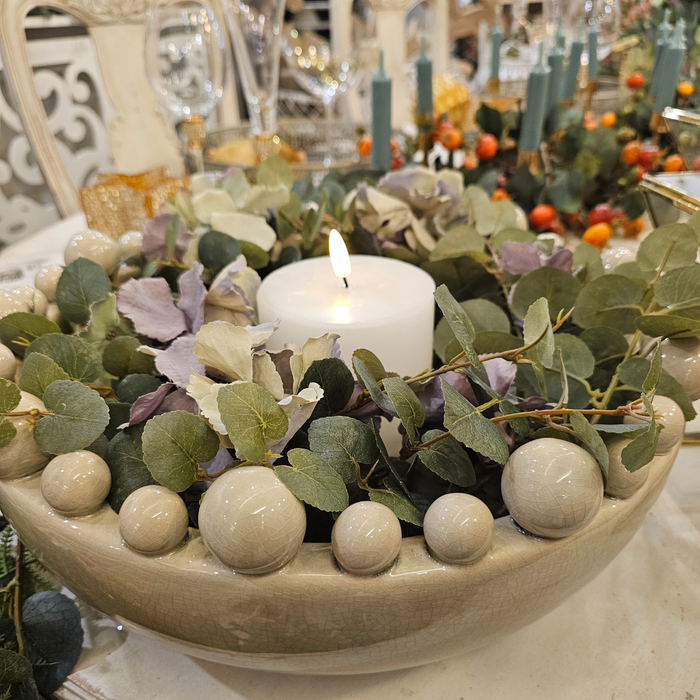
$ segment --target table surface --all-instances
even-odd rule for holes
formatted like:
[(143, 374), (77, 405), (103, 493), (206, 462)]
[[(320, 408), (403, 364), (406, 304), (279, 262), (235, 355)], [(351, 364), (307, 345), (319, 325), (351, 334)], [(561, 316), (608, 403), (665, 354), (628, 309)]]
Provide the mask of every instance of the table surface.
[[(82, 604), (86, 634), (85, 650), (71, 678), (55, 695), (62, 700), (146, 700), (202, 697), (208, 700), (381, 700), (531, 700), (700, 700), (700, 550), (700, 449), (686, 446), (680, 451), (667, 485), (632, 541), (603, 573), (557, 609), (521, 631), (474, 652), (423, 667), (387, 673), (340, 677), (294, 676), (238, 669), (199, 660), (168, 650), (123, 629)], [(86, 227), (83, 216), (74, 216), (0, 253), (0, 266), (42, 255), (60, 260), (69, 236)], [(687, 428), (700, 431), (700, 418)]]

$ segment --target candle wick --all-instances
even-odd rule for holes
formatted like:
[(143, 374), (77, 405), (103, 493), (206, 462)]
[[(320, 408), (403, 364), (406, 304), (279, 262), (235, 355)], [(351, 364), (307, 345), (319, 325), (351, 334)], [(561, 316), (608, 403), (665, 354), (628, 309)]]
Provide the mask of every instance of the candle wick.
[(345, 288), (349, 288), (349, 284), (348, 283), (347, 278), (343, 277), (343, 280)]

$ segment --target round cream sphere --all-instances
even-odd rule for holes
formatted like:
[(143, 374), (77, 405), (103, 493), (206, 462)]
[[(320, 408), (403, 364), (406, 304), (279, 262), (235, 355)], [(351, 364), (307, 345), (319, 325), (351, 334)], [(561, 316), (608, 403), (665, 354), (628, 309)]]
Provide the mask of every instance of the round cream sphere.
[(16, 312), (31, 312), (30, 305), (23, 300), (11, 294), (7, 291), (3, 290), (0, 293), (0, 318), (2, 318)]
[(50, 264), (41, 268), (37, 273), (35, 279), (35, 285), (46, 297), (49, 302), (54, 302), (56, 293), (56, 287), (63, 271), (63, 267), (56, 264)]
[(550, 538), (562, 538), (581, 530), (592, 521), (600, 509), (603, 498), (603, 478), (597, 462), (586, 450), (572, 443), (552, 438), (540, 438), (524, 444), (511, 455), (504, 469), (501, 482), (503, 499), (512, 517), (521, 527), (535, 535)]
[[(9, 416), (8, 420), (12, 422), (17, 432), (15, 436), (9, 444), (0, 449), (0, 479), (11, 479), (26, 476), (40, 470), (48, 463), (52, 456), (39, 450), (34, 439), (34, 429), (35, 423), (31, 416)], [(14, 412), (28, 411), (35, 409), (46, 412), (46, 407), (39, 398), (26, 392), (21, 392), (21, 400)]]
[[(670, 398), (658, 394), (653, 398), (652, 403), (655, 413), (660, 416), (656, 422), (664, 427), (659, 434), (656, 453), (660, 455), (665, 454), (682, 440), (685, 430), (685, 419), (679, 406)], [(633, 423), (648, 422), (648, 418), (643, 417), (625, 416), (624, 423)]]
[(48, 305), (48, 300), (44, 293), (37, 288), (25, 285), (9, 290), (9, 294), (13, 297), (18, 299), (26, 303), (30, 310), (39, 315), (45, 315)]
[(692, 401), (700, 399), (700, 338), (685, 338), (672, 340), (668, 339), (663, 341), (660, 346), (662, 354), (663, 368), (680, 383)]
[(124, 263), (121, 263), (113, 274), (112, 278), (115, 285), (119, 286), (131, 279), (139, 277), (141, 273), (141, 268), (137, 265), (132, 265)]
[(176, 493), (162, 486), (148, 485), (133, 492), (125, 499), (119, 513), (119, 524), (122, 537), (130, 548), (142, 554), (163, 554), (175, 549), (187, 535), (189, 519), (187, 509), (184, 502)]
[(121, 250), (119, 244), (108, 236), (93, 230), (87, 230), (72, 237), (66, 248), (64, 256), (67, 265), (82, 257), (87, 258), (104, 268), (107, 272), (111, 272), (119, 264), (121, 257)]
[(118, 242), (122, 259), (126, 261), (137, 257), (142, 253), (143, 234), (137, 231), (128, 231), (120, 236)]
[(91, 514), (100, 508), (108, 494), (111, 486), (111, 474), (107, 463), (95, 453), (87, 451), (77, 451), (56, 456), (48, 464), (41, 477), (41, 488), (42, 494), (51, 507), (65, 516), (82, 516)]
[(433, 502), (426, 513), (423, 524), (425, 540), (431, 552), (437, 559), (450, 564), (464, 564), (474, 562), (482, 558), (490, 548), (493, 542), (495, 525), (493, 516), (484, 502), (471, 495), (463, 493), (450, 493), (440, 497)]
[(55, 323), (60, 326), (62, 324), (63, 320), (60, 310), (57, 304), (52, 302), (48, 304), (45, 316), (49, 320)]
[(649, 464), (633, 472), (629, 472), (623, 464), (621, 454), (625, 447), (631, 442), (631, 438), (616, 436), (607, 442), (607, 449), (609, 457), (609, 467), (607, 483), (605, 490), (608, 495), (623, 499), (630, 497), (642, 487), (648, 478), (649, 470)]
[(306, 528), (306, 516), (305, 507), (277, 477), (272, 469), (260, 466), (238, 468), (227, 472), (216, 480), (205, 493), (199, 512), (198, 522), (201, 535), (206, 545), (222, 563), (240, 573), (259, 574), (279, 569), (294, 557), (302, 543)]
[(394, 562), (400, 551), (402, 536), (400, 524), (395, 514), (387, 507), (380, 503), (369, 501), (363, 501), (352, 504), (341, 513), (334, 524), (331, 537), (333, 554), (342, 568), (349, 573), (359, 575), (368, 575), (380, 572), (387, 568)]
[(3, 344), (0, 344), (0, 377), (6, 379), (13, 380), (16, 372), (18, 362), (15, 356), (9, 348)]

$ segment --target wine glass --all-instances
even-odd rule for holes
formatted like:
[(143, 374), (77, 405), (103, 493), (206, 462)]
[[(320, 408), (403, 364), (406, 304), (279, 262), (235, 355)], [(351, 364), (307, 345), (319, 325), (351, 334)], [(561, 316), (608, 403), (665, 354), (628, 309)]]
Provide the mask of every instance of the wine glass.
[(147, 18), (145, 44), (145, 60), (148, 79), (160, 103), (181, 121), (198, 170), (203, 169), (202, 154), (202, 142), (205, 134), (204, 119), (215, 109), (223, 94), (227, 61), (225, 41), (212, 8), (186, 0), (180, 3), (150, 9)]

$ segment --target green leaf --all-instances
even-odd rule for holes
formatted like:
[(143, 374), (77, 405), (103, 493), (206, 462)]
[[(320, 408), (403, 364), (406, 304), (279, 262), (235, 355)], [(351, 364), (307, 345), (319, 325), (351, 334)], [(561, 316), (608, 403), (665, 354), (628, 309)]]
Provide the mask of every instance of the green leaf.
[(438, 240), (437, 245), (431, 253), (429, 258), (432, 262), (454, 257), (460, 257), (464, 255), (469, 255), (478, 260), (488, 260), (489, 258), (484, 249), (485, 243), (483, 236), (473, 227), (464, 225), (465, 226), (458, 226), (450, 230)]
[(300, 385), (299, 390), (305, 389), (313, 382), (318, 384), (324, 390), (324, 395), (314, 408), (310, 420), (314, 420), (337, 413), (346, 407), (352, 395), (355, 385), (352, 373), (340, 358), (326, 358), (321, 360), (315, 360), (307, 370)]
[(385, 369), (381, 361), (375, 354), (368, 350), (364, 349), (358, 349), (353, 352), (353, 358), (357, 357), (361, 361), (363, 362), (374, 378), (378, 382), (388, 376), (388, 372)]
[(561, 171), (555, 178), (547, 193), (547, 197), (557, 211), (568, 213), (575, 213), (581, 208), (581, 192), (584, 182), (584, 177), (581, 172), (575, 170)]
[(620, 205), (625, 216), (630, 220), (636, 219), (644, 214), (646, 210), (646, 205), (643, 193), (637, 189), (633, 189), (626, 192), (622, 197), (620, 201)]
[(632, 440), (621, 452), (621, 460), (626, 470), (630, 472), (636, 471), (650, 462), (655, 456), (661, 426), (656, 424), (653, 407), (651, 403), (646, 397), (642, 397), (645, 409), (650, 418), (649, 428)]
[(130, 374), (148, 374), (153, 372), (154, 363), (152, 357), (137, 350), (142, 344), (138, 339), (130, 336), (121, 336), (110, 342), (105, 348), (102, 359), (104, 368), (107, 372), (117, 377), (122, 378)]
[(370, 421), (368, 425), (373, 435), (379, 453), (378, 460), (380, 469), (388, 470), (395, 481), (397, 486), (403, 490), (406, 496), (410, 498), (410, 493), (403, 479), (398, 472), (392, 460), (389, 456), (386, 446), (380, 434), (378, 427), (374, 421)]
[(165, 231), (166, 260), (171, 260), (174, 254), (177, 242), (180, 224), (180, 218), (179, 214), (175, 214), (170, 220), (167, 225)]
[(217, 231), (208, 231), (199, 239), (198, 248), (198, 257), (203, 266), (209, 271), (212, 279), (227, 265), (236, 260), (242, 252), (242, 247), (240, 242), (235, 238), (227, 234)]
[(655, 270), (666, 260), (664, 270), (668, 271), (674, 268), (686, 266), (696, 258), (698, 249), (698, 239), (691, 227), (686, 224), (666, 224), (654, 230), (641, 242), (637, 254), (637, 262), (643, 270)]
[(371, 398), (381, 410), (393, 416), (397, 416), (397, 412), (388, 396), (384, 394), (370, 371), (364, 363), (359, 357), (353, 356), (353, 365), (356, 374), (369, 393)]
[(475, 116), (477, 124), (481, 127), (482, 131), (493, 135), (500, 140), (503, 130), (503, 124), (501, 114), (498, 109), (493, 108), (484, 103), (482, 103), (477, 111)]
[[(0, 319), (0, 342), (10, 348), (16, 355), (23, 357), (26, 350), (27, 344), (42, 336), (49, 334), (62, 334), (59, 326), (46, 318), (35, 313), (23, 312), (17, 312)], [(19, 345), (17, 341), (24, 341)]]
[(583, 329), (599, 326), (606, 326), (623, 333), (633, 333), (636, 329), (634, 320), (644, 311), (640, 306), (644, 292), (635, 282), (619, 275), (611, 274), (589, 281), (583, 288), (577, 298), (572, 320)]
[(413, 504), (403, 495), (393, 490), (375, 491), (370, 492), (370, 500), (386, 506), (401, 520), (419, 526), (423, 526), (423, 516)]
[(573, 255), (573, 264), (574, 270), (582, 269), (577, 272), (577, 278), (582, 284), (599, 277), (604, 274), (604, 266), (600, 255), (596, 248), (590, 244), (585, 242), (581, 242), (575, 247)]
[(642, 270), (638, 263), (634, 261), (619, 264), (615, 267), (614, 274), (622, 276), (634, 280), (642, 289), (646, 290), (649, 284), (654, 278), (656, 274), (654, 270)]
[(486, 191), (477, 185), (469, 185), (463, 193), (462, 198), (471, 214), (474, 225), (479, 233), (484, 237), (494, 232), (498, 216), (498, 212)]
[(14, 425), (7, 417), (0, 417), (0, 448), (7, 446), (13, 440), (17, 433), (16, 427)]
[(0, 413), (5, 413), (13, 411), (17, 407), (21, 400), (21, 395), (20, 388), (14, 383), (8, 379), (0, 378)]
[(150, 374), (130, 374), (120, 381), (115, 390), (115, 393), (120, 402), (128, 404), (134, 403), (140, 396), (154, 392), (161, 386), (162, 382), (157, 378)]
[(579, 339), (585, 343), (592, 353), (596, 361), (619, 355), (624, 355), (628, 348), (628, 342), (620, 331), (602, 326), (594, 326), (585, 330), (580, 334)]
[(700, 265), (693, 264), (671, 270), (661, 277), (655, 288), (655, 301), (662, 307), (667, 307), (674, 311), (690, 309), (696, 307), (700, 307)]
[(238, 383), (222, 387), (218, 392), (217, 401), (222, 420), (233, 443), (246, 460), (260, 463), (266, 456), (265, 440), (277, 441), (284, 437), (288, 428), (288, 418), (284, 412), (271, 395), (260, 386), (250, 383)]
[(425, 418), (425, 414), (423, 406), (415, 393), (405, 381), (398, 377), (388, 377), (383, 381), (383, 386), (401, 421), (411, 441), (415, 440), (416, 433), (416, 429), (423, 425)]
[(73, 379), (82, 382), (92, 382), (98, 379), (102, 372), (102, 359), (95, 347), (85, 340), (79, 337), (60, 334), (50, 334), (38, 338), (32, 342), (25, 352), (25, 361), (32, 353), (39, 353), (50, 358)]
[[(467, 453), (454, 437), (450, 436), (440, 440), (426, 448), (418, 451), (418, 456), (421, 462), (430, 470), (447, 481), (462, 487), (470, 487), (476, 483), (476, 477), (472, 463)], [(423, 443), (444, 434), (444, 431), (435, 429), (427, 432), (421, 437)]]
[(595, 358), (585, 343), (577, 337), (569, 334), (562, 333), (558, 333), (554, 336), (555, 352), (552, 364), (548, 367), (555, 370), (559, 369), (558, 352), (561, 353), (567, 372), (570, 376), (582, 379), (590, 377), (593, 373), (595, 369)]
[(577, 436), (584, 444), (584, 445), (597, 461), (603, 475), (604, 482), (607, 482), (609, 467), (609, 455), (605, 444), (599, 434), (583, 414), (577, 412), (570, 415), (570, 424)]
[(284, 184), (287, 188), (291, 188), (293, 181), (293, 175), (291, 167), (284, 159), (277, 155), (272, 155), (264, 160), (257, 169), (256, 178), (257, 176), (257, 184), (269, 187), (274, 187), (280, 184)]
[(173, 411), (152, 418), (146, 422), (142, 437), (143, 459), (153, 478), (162, 485), (176, 492), (183, 492), (195, 481), (197, 464), (213, 460), (219, 448), (219, 440), (217, 435), (204, 419), (185, 411)]
[(551, 319), (555, 320), (560, 311), (568, 312), (575, 304), (580, 288), (580, 284), (577, 279), (570, 274), (556, 268), (542, 267), (522, 277), (518, 282), (515, 288), (511, 305), (511, 310), (518, 318), (523, 319), (531, 305), (540, 298), (547, 298)]
[(275, 466), (274, 471), (278, 478), (302, 501), (320, 510), (330, 512), (339, 512), (345, 509), (349, 502), (348, 493), (343, 480), (337, 471), (320, 456), (308, 450), (302, 449), (291, 449), (287, 455), (291, 466), (281, 465)]
[(61, 380), (70, 380), (69, 375), (55, 362), (47, 356), (41, 353), (33, 353), (25, 359), (22, 367), (19, 384), (20, 389), (42, 399), (46, 390), (54, 381)]
[(90, 445), (103, 433), (109, 422), (109, 413), (106, 403), (97, 392), (78, 382), (66, 380), (59, 380), (52, 383), (44, 392), (43, 401), (47, 409), (56, 415), (42, 417), (35, 427), (34, 432), (35, 441), (40, 450), (53, 454), (63, 454), (83, 449)]
[(241, 251), (245, 258), (248, 266), (257, 270), (266, 267), (270, 261), (270, 257), (268, 253), (258, 246), (248, 241), (240, 241)]
[(56, 290), (56, 302), (63, 316), (76, 324), (86, 324), (90, 317), (90, 306), (94, 303), (107, 299), (112, 291), (112, 286), (106, 271), (98, 264), (86, 258), (78, 258), (65, 268), (58, 282)]
[(476, 333), (474, 344), (475, 351), (479, 354), (492, 354), (514, 349), (521, 347), (523, 343), (520, 339), (510, 334), (497, 331), (483, 331)]
[(627, 424), (623, 423), (609, 424), (598, 423), (593, 426), (598, 432), (606, 434), (620, 435), (621, 434), (636, 433), (643, 430), (647, 430), (647, 426), (636, 424)]
[(656, 390), (661, 377), (662, 367), (662, 353), (660, 344), (657, 344), (655, 351), (650, 363), (649, 371), (642, 386), (643, 391), (648, 394), (649, 393)]
[[(678, 404), (684, 415), (686, 421), (692, 420), (696, 415), (692, 402), (679, 382), (662, 369), (658, 384), (656, 389), (656, 393), (670, 398)], [(640, 391), (651, 369), (651, 364), (649, 360), (638, 357), (632, 357), (618, 367), (619, 376), (622, 383)]]
[(531, 305), (524, 316), (523, 336), (526, 346), (542, 338), (535, 347), (528, 351), (528, 356), (536, 362), (548, 367), (552, 367), (555, 348), (555, 342), (550, 319), (551, 315), (546, 298), (540, 298)]
[(692, 335), (697, 335), (700, 330), (700, 320), (676, 314), (652, 314), (641, 315), (635, 320), (636, 328), (649, 337), (666, 337), (670, 336), (685, 337)]
[(21, 683), (32, 677), (32, 666), (30, 661), (24, 656), (22, 656), (8, 649), (0, 649), (0, 689), (13, 684)]
[(346, 483), (352, 483), (357, 481), (357, 469), (354, 463), (363, 464), (372, 464), (378, 459), (378, 448), (372, 431), (368, 425), (354, 418), (343, 416), (332, 416), (317, 419), (311, 423), (308, 433), (310, 449), (321, 456), (336, 469)]
[(144, 424), (120, 431), (110, 441), (104, 458), (110, 469), (112, 480), (108, 501), (113, 510), (118, 513), (125, 499), (133, 492), (144, 486), (157, 484), (144, 462), (142, 443)]
[(503, 436), (495, 425), (481, 414), (470, 402), (446, 382), (441, 381), (445, 403), (445, 425), (455, 438), (471, 449), (501, 464), (505, 464), (509, 457), (509, 451)]
[(87, 329), (81, 332), (79, 336), (94, 346), (101, 353), (108, 343), (116, 336), (131, 335), (131, 329), (128, 321), (119, 315), (117, 308), (116, 294), (112, 294), (103, 301), (93, 304), (90, 308), (90, 319)]
[(302, 200), (296, 192), (291, 191), (288, 203), (277, 209), (277, 228), (278, 238), (283, 241), (292, 234), (297, 232), (296, 226), (289, 222), (298, 219), (302, 212)]
[(502, 244), (509, 241), (522, 242), (533, 242), (537, 240), (536, 234), (530, 231), (514, 228), (508, 228), (500, 231), (492, 236), (491, 241), (491, 246), (496, 253), (500, 254)]
[[(499, 411), (504, 415), (514, 415), (519, 413), (518, 409), (509, 401), (501, 397), (490, 385), (475, 374), (469, 367), (464, 370), (472, 382), (480, 386), (486, 393), (489, 397), (498, 401)], [(530, 433), (530, 429), (527, 419), (514, 417), (508, 420), (509, 425), (521, 436), (525, 436)]]

